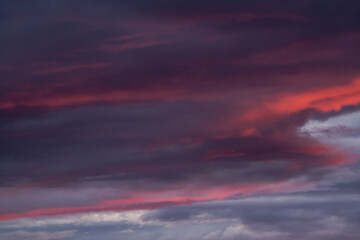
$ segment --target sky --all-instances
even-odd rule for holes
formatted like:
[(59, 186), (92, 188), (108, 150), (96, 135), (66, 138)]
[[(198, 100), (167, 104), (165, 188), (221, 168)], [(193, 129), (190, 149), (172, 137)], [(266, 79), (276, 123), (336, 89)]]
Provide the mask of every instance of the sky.
[(356, 0), (191, 0), (77, 0), (0, 0), (0, 239), (9, 240), (139, 240), (360, 240), (360, 3)]

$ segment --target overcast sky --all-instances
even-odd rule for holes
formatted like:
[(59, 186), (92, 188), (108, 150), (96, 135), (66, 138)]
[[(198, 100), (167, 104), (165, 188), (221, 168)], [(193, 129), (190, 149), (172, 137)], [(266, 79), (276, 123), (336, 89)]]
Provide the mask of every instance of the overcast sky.
[(115, 0), (0, 0), (0, 239), (9, 240), (99, 240), (293, 240), (356, 240), (360, 238), (360, 39), (360, 0), (243, 0), (133, 0), (129, 1)]

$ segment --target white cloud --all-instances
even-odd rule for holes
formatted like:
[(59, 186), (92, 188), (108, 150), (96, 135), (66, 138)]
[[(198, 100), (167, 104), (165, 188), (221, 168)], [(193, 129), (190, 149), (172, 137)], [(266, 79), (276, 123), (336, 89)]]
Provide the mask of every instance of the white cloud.
[(307, 134), (321, 141), (326, 143), (335, 145), (341, 148), (345, 148), (347, 149), (351, 148), (360, 154), (360, 148), (359, 150), (360, 142), (360, 137), (359, 139), (360, 131), (360, 121), (359, 123), (360, 115), (360, 111), (347, 114), (345, 114), (333, 117), (323, 121), (319, 120), (309, 120), (300, 130), (300, 134)]
[(70, 224), (75, 225), (89, 226), (100, 223), (120, 223), (120, 222), (143, 225), (144, 223), (141, 216), (145, 215), (148, 211), (146, 210), (134, 210), (136, 211), (113, 212), (105, 212), (87, 213), (67, 215), (60, 216), (44, 217), (17, 219), (8, 221), (0, 227), (1, 228), (11, 228), (34, 227), (41, 227), (53, 225), (66, 225)]

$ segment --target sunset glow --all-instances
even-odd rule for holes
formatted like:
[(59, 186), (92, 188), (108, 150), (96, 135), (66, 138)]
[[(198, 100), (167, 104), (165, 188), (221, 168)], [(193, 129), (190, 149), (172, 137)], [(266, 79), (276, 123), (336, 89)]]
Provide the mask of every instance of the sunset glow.
[(2, 1), (0, 5), (0, 147), (0, 240), (99, 240), (290, 240), (360, 240), (360, 177), (359, 173), (360, 139), (360, 41), (359, 21), (360, 2), (356, 0), (300, 1), (266, 0), (242, 1), (157, 1), (122, 1), (108, 0), (100, 1), (37, 0), (33, 1)]

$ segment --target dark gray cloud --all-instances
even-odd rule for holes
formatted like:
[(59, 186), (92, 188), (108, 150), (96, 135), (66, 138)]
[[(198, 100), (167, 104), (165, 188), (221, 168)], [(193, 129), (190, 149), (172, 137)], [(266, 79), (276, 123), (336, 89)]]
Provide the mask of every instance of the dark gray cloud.
[[(357, 206), (358, 138), (357, 110), (360, 102), (359, 65), (359, 2), (355, 0), (256, 1), (162, 1), (112, 1), (80, 1), (58, 0), (14, 1), (0, 0), (0, 239), (119, 239), (210, 239), (243, 240), (258, 239), (337, 239), (354, 240), (359, 234), (355, 226), (359, 223)], [(89, 214), (90, 223), (78, 218)], [(267, 199), (270, 193), (285, 193)], [(29, 225), (28, 219), (39, 225)]]
[(356, 192), (346, 192), (323, 191), (319, 192), (272, 195), (260, 195), (242, 199), (199, 203), (189, 206), (184, 206), (141, 212), (132, 212), (116, 214), (113, 213), (76, 215), (64, 217), (52, 217), (36, 219), (32, 222), (27, 220), (15, 220), (2, 227), (2, 236), (19, 235), (13, 229), (22, 226), (23, 231), (31, 233), (46, 232), (52, 233), (72, 231), (73, 235), (63, 239), (94, 239), (105, 236), (109, 239), (115, 239), (119, 238), (134, 239), (141, 237), (148, 239), (236, 239), (240, 237), (244, 239), (286, 239), (301, 236), (306, 240), (325, 239), (355, 239), (359, 234), (358, 227), (359, 221), (358, 216), (360, 210), (358, 206), (359, 196)]

